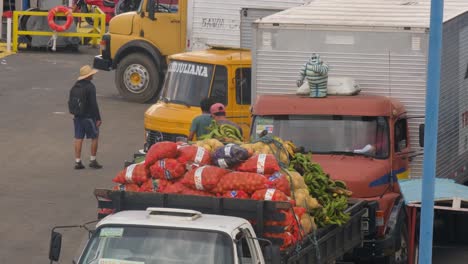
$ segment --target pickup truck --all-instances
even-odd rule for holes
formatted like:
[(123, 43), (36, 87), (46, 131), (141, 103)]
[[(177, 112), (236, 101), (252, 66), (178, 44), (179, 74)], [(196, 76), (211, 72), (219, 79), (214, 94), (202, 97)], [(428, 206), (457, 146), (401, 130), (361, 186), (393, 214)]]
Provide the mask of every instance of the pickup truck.
[[(264, 238), (263, 233), (279, 233), (284, 232), (281, 227), (265, 226), (264, 221), (281, 221), (285, 217), (278, 210), (291, 210), (291, 204), (286, 202), (265, 201), (170, 194), (129, 192), (104, 189), (96, 189), (94, 193), (98, 201), (99, 219), (95, 231), (90, 231), (90, 238), (77, 263), (82, 264), (100, 264), (107, 263), (132, 264), (155, 263), (185, 263), (195, 264), (222, 263), (226, 264), (249, 263), (305, 263), (314, 264), (328, 263), (336, 260), (354, 248), (362, 244), (364, 235), (362, 221), (367, 212), (367, 201), (352, 200), (347, 210), (351, 215), (349, 222), (342, 226), (331, 226), (317, 230), (288, 249), (280, 250), (281, 239)], [(49, 257), (51, 263), (59, 260), (62, 235), (56, 231), (59, 227), (52, 229)]]

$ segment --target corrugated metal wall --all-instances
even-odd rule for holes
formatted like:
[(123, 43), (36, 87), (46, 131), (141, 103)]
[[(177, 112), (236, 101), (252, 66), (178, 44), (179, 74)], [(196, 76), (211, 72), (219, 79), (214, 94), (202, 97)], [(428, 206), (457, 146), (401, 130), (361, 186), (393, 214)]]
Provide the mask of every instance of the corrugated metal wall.
[(193, 12), (190, 41), (191, 41), (191, 50), (197, 50), (206, 48), (206, 44), (227, 46), (240, 47), (240, 12), (241, 8), (273, 8), (284, 9), (300, 5), (310, 1), (302, 0), (239, 0), (235, 1), (215, 0), (194, 0), (192, 13)]
[(466, 77), (468, 65), (468, 13), (445, 23), (443, 37), (443, 49), (441, 73), (441, 83), (439, 111), (439, 121), (437, 157), (437, 175), (443, 177), (454, 177), (460, 179), (467, 176), (467, 171), (463, 172), (463, 166), (468, 166), (468, 128), (463, 128), (463, 121), (462, 123), (463, 112), (468, 111), (468, 82)]
[(252, 23), (258, 19), (278, 12), (283, 9), (250, 8), (246, 8), (241, 10), (240, 33), (240, 42), (241, 48), (245, 48), (250, 49), (252, 48), (253, 38), (253, 27)]
[[(329, 75), (352, 77), (360, 84), (363, 94), (372, 94), (390, 96), (398, 99), (405, 104), (410, 115), (425, 115), (425, 93), (427, 41), (427, 35), (422, 33), (371, 32), (329, 31), (260, 28), (256, 33), (255, 40), (253, 75), (253, 93), (263, 94), (268, 93), (294, 93), (296, 89), (295, 82), (299, 75), (299, 70), (313, 52), (319, 53), (330, 67)], [(423, 119), (409, 119), (411, 139), (418, 139), (418, 128)], [(411, 168), (413, 177), (421, 176), (422, 157), (418, 156), (413, 160)], [(419, 149), (418, 140), (414, 140), (410, 143), (413, 149)]]

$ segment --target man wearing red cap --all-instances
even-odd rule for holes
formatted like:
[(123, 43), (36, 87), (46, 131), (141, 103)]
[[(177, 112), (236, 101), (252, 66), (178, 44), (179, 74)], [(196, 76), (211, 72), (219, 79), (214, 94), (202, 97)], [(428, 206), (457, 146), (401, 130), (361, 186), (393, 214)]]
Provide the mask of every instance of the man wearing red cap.
[(227, 124), (231, 125), (235, 127), (239, 130), (241, 135), (243, 135), (243, 132), (241, 127), (235, 123), (227, 119), (226, 116), (225, 106), (223, 104), (219, 103), (216, 103), (211, 106), (210, 111), (212, 118), (219, 124)]

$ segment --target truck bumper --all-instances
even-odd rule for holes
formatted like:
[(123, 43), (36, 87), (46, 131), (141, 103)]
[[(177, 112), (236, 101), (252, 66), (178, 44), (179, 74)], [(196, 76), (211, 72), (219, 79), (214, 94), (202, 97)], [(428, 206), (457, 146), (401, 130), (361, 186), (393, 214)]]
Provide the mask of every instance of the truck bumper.
[(354, 257), (360, 259), (368, 259), (379, 258), (392, 255), (397, 251), (396, 240), (398, 236), (390, 236), (384, 239), (376, 240), (364, 240), (362, 247), (354, 249)]
[(102, 55), (99, 55), (94, 57), (93, 66), (93, 68), (106, 71), (110, 71), (112, 68), (112, 60), (103, 58)]

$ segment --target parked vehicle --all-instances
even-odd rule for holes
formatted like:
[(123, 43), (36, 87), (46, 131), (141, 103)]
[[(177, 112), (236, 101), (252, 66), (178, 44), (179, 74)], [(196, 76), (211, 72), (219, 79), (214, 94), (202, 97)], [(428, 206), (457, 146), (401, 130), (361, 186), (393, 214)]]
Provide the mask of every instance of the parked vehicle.
[[(115, 14), (115, 7), (118, 1), (119, 0), (77, 0), (73, 7), (73, 12), (89, 13), (95, 5), (95, 7), (97, 7), (106, 14), (106, 23), (107, 25)], [(86, 18), (86, 22), (90, 25), (91, 25), (95, 24), (92, 18)]]
[[(265, 238), (261, 235), (265, 232), (276, 233), (284, 232), (281, 227), (263, 226), (264, 221), (271, 220), (281, 221), (282, 214), (277, 213), (279, 209), (289, 208), (291, 204), (284, 202), (263, 201), (168, 194), (127, 192), (102, 189), (95, 189), (99, 209), (113, 210), (117, 212), (97, 222), (96, 231), (91, 231), (89, 240), (77, 262), (78, 264), (87, 263), (213, 263), (241, 263), (330, 263), (348, 251), (362, 243), (362, 229), (361, 218), (366, 212), (366, 203), (362, 201), (353, 201), (347, 210), (351, 215), (349, 222), (341, 227), (332, 226), (318, 230), (314, 236), (305, 238), (288, 250), (280, 251), (276, 239)], [(59, 261), (62, 235), (53, 229), (51, 239), (49, 257), (51, 261)], [(252, 225), (250, 220), (255, 220), (256, 224)]]
[[(362, 247), (356, 248), (351, 258), (355, 260), (381, 258), (388, 263), (404, 263), (412, 258), (408, 254), (408, 228), (405, 204), (398, 181), (422, 176), (423, 117), (425, 109), (426, 70), (429, 32), (429, 1), (422, 1), (409, 5), (386, 3), (383, 8), (380, 2), (354, 1), (351, 5), (346, 1), (332, 1), (317, 1), (266, 17), (256, 22), (254, 33), (255, 45), (253, 49), (252, 98), (256, 98), (253, 113), (252, 135), (255, 136), (265, 130), (286, 140), (292, 140), (307, 151), (312, 151), (314, 161), (322, 165), (332, 178), (345, 181), (355, 197), (370, 201), (378, 201), (379, 205), (376, 215), (378, 231), (367, 236)], [(468, 3), (445, 2), (445, 7), (441, 91), (440, 100), (437, 173), (439, 177), (452, 178), (463, 184), (467, 184), (468, 148), (468, 129), (465, 116), (468, 109), (468, 94), (465, 89), (468, 51), (467, 30), (460, 22), (467, 20)], [(294, 95), (299, 71), (312, 53), (318, 53), (329, 66), (329, 84), (346, 83), (342, 77), (351, 78), (360, 85), (361, 94), (352, 96), (330, 96), (326, 98), (304, 98)], [(361, 151), (368, 143), (377, 149), (373, 152)], [(363, 17), (362, 10), (372, 10)]]
[[(115, 84), (120, 94), (127, 100), (138, 102), (148, 102), (159, 96), (167, 66), (167, 56), (188, 51), (194, 51), (206, 49), (210, 46), (219, 46), (240, 48), (240, 9), (253, 7), (264, 8), (283, 9), (304, 3), (304, 0), (283, 1), (279, 0), (261, 0), (249, 1), (245, 0), (232, 2), (228, 6), (224, 0), (197, 0), (193, 1), (183, 0), (142, 0), (141, 6), (137, 12), (128, 12), (115, 17), (109, 27), (109, 33), (104, 35), (101, 44), (101, 55), (94, 58), (94, 67), (103, 70), (116, 70), (115, 77)], [(140, 60), (141, 56), (146, 56), (147, 60)]]

